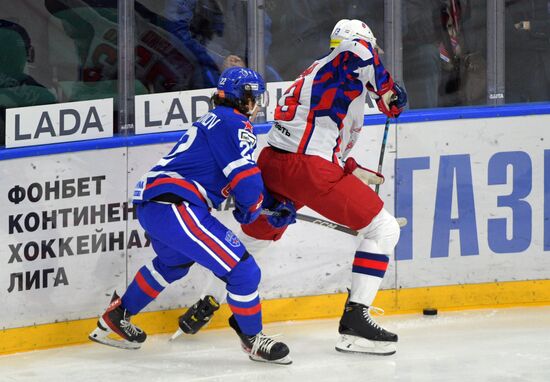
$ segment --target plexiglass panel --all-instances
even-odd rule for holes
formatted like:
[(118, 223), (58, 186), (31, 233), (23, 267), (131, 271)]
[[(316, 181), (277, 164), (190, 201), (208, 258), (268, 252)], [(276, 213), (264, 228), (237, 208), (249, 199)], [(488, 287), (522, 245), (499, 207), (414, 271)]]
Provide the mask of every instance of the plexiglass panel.
[(506, 86), (505, 99), (506, 103), (545, 101), (550, 101), (550, 2), (546, 0), (506, 0), (505, 5), (505, 81)]
[(136, 84), (143, 92), (154, 93), (210, 88), (215, 87), (220, 73), (229, 66), (247, 66), (247, 2), (242, 0), (142, 0), (135, 2)]
[[(10, 129), (10, 135), (16, 127), (32, 129), (32, 121), (26, 122), (28, 126), (14, 126), (13, 121), (6, 127), (6, 109), (21, 107), (107, 98), (116, 98), (118, 81), (117, 76), (117, 37), (118, 29), (116, 0), (93, 1), (89, 0), (20, 0), (0, 2), (0, 114), (0, 146), (4, 146), (6, 129)], [(59, 134), (59, 120), (49, 125), (36, 125), (37, 130), (41, 126), (45, 129), (51, 129), (50, 135)], [(74, 119), (66, 123), (72, 123), (71, 128), (77, 130)], [(53, 117), (55, 112), (47, 109), (48, 117)]]
[(478, 105), (486, 103), (486, 53), (487, 49), (486, 2), (479, 2), (463, 0), (403, 0), (403, 68), (404, 80), (409, 96), (409, 107), (414, 108), (428, 108), (450, 106)]
[(369, 1), (299, 0), (266, 0), (266, 36), (270, 36), (266, 49), (268, 71), (273, 72), (273, 78), (279, 77), (285, 81), (293, 80), (316, 59), (328, 53), (331, 32), (336, 23), (341, 19), (359, 19), (367, 23), (378, 40), (380, 46), (384, 49), (384, 35), (383, 31), (384, 21), (384, 0)]

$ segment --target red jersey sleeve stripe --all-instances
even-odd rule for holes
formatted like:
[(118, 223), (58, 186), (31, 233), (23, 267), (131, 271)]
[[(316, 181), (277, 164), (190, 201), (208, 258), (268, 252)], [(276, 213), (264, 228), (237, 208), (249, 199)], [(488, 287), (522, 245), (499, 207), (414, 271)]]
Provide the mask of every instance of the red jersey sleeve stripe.
[(206, 199), (204, 197), (193, 184), (187, 181), (182, 179), (168, 178), (159, 178), (154, 181), (146, 186), (145, 190), (161, 185), (166, 184), (174, 184), (186, 189), (194, 193), (207, 205)]

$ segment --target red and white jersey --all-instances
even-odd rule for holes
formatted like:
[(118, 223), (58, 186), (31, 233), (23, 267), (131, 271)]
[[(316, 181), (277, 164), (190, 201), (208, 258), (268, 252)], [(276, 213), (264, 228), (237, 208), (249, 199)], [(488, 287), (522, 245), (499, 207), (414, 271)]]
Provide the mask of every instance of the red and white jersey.
[(328, 55), (316, 61), (296, 79), (279, 100), (275, 113), (275, 122), (268, 136), (268, 143), (272, 146), (289, 152), (320, 156), (325, 159), (341, 165), (354, 144), (363, 125), (366, 96), (369, 91), (381, 96), (393, 87), (393, 80), (382, 64), (377, 53), (367, 41), (359, 40), (345, 40)]

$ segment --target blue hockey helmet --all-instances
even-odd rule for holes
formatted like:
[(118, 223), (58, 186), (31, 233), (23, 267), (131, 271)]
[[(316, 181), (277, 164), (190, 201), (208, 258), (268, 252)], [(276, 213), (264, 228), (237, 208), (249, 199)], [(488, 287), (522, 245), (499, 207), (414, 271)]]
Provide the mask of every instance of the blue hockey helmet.
[(239, 103), (240, 102), (247, 103), (247, 97), (252, 97), (259, 107), (266, 107), (268, 103), (268, 94), (266, 91), (266, 85), (261, 75), (252, 69), (241, 67), (232, 67), (225, 70), (221, 75), (218, 81), (217, 88), (217, 93), (220, 98), (225, 98)]

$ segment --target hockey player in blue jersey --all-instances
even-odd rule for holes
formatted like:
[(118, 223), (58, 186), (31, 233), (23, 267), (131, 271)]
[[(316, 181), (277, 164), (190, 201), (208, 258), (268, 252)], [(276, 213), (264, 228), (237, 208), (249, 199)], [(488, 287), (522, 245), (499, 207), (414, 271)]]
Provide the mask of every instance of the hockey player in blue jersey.
[[(107, 310), (98, 320), (97, 327), (90, 335), (90, 339), (108, 345), (125, 348), (139, 348), (146, 338), (145, 332), (130, 322), (130, 317), (138, 313), (171, 283), (184, 277), (195, 262), (207, 268), (226, 283), (227, 301), (233, 314), (229, 320), (230, 326), (239, 334), (243, 348), (252, 360), (285, 364), (291, 363), (288, 347), (284, 343), (276, 342), (262, 333), (261, 307), (258, 291), (261, 273), (254, 259), (234, 234), (210, 214), (210, 210), (217, 207), (231, 194), (235, 198), (236, 208), (232, 214), (240, 224), (247, 224), (257, 219), (263, 208), (279, 212), (269, 219), (274, 226), (283, 226), (295, 222), (295, 210), (291, 202), (278, 202), (264, 188), (260, 171), (251, 157), (257, 142), (251, 123), (265, 95), (265, 84), (261, 76), (251, 69), (234, 67), (223, 72), (219, 80), (216, 93), (212, 99), (215, 108), (197, 121), (186, 131), (168, 155), (164, 157), (139, 181), (134, 193), (133, 201), (136, 206), (139, 221), (149, 236), (157, 257), (140, 269), (122, 297), (118, 297), (115, 292)], [(108, 337), (113, 331), (123, 339), (115, 340)]]

